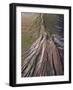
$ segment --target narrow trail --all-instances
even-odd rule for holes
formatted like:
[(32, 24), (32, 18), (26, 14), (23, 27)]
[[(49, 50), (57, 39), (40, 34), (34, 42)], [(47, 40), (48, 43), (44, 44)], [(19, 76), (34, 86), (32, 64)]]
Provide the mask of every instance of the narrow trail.
[(22, 57), (23, 61), (22, 67), (21, 69), (22, 77), (26, 77), (41, 76), (48, 76), (59, 75), (63, 75), (64, 73), (64, 58), (62, 53), (65, 51), (61, 48), (57, 46), (59, 45), (54, 44), (56, 43), (55, 38), (49, 38), (46, 32), (45, 33), (45, 29), (43, 25), (44, 24), (41, 24), (40, 37), (33, 43), (29, 49), (29, 50), (22, 54), (24, 55)]

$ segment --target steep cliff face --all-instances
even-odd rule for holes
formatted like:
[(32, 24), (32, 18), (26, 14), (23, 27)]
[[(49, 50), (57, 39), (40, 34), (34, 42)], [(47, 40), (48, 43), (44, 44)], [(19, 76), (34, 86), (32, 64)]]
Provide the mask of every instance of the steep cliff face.
[[(59, 15), (57, 16), (58, 15), (50, 15), (50, 16), (46, 14), (38, 14), (38, 16), (34, 19), (29, 28), (29, 33), (27, 32), (28, 35), (27, 35), (30, 39), (29, 41), (32, 40), (32, 43), (28, 42), (28, 44), (30, 44), (26, 50), (23, 50), (23, 48), (25, 44), (23, 44), (22, 49), (22, 64), (21, 73), (22, 77), (26, 77), (39, 76), (48, 76), (59, 75), (63, 75), (64, 73), (64, 40), (61, 39), (63, 39), (62, 36), (63, 36), (62, 33), (63, 33), (64, 29), (63, 31), (64, 28), (62, 24), (64, 23), (61, 21), (61, 24), (56, 23), (59, 21), (56, 21), (61, 19), (59, 19), (60, 17)], [(62, 29), (60, 30), (54, 26), (61, 27)], [(32, 38), (30, 38), (29, 34), (30, 35), (32, 35)], [(35, 32), (35, 36), (34, 34)], [(59, 34), (60, 32), (61, 34)], [(27, 38), (26, 36), (25, 38)], [(36, 39), (33, 39), (34, 38)], [(27, 40), (26, 41), (27, 43)], [(59, 16), (59, 17), (59, 18), (58, 17)]]

